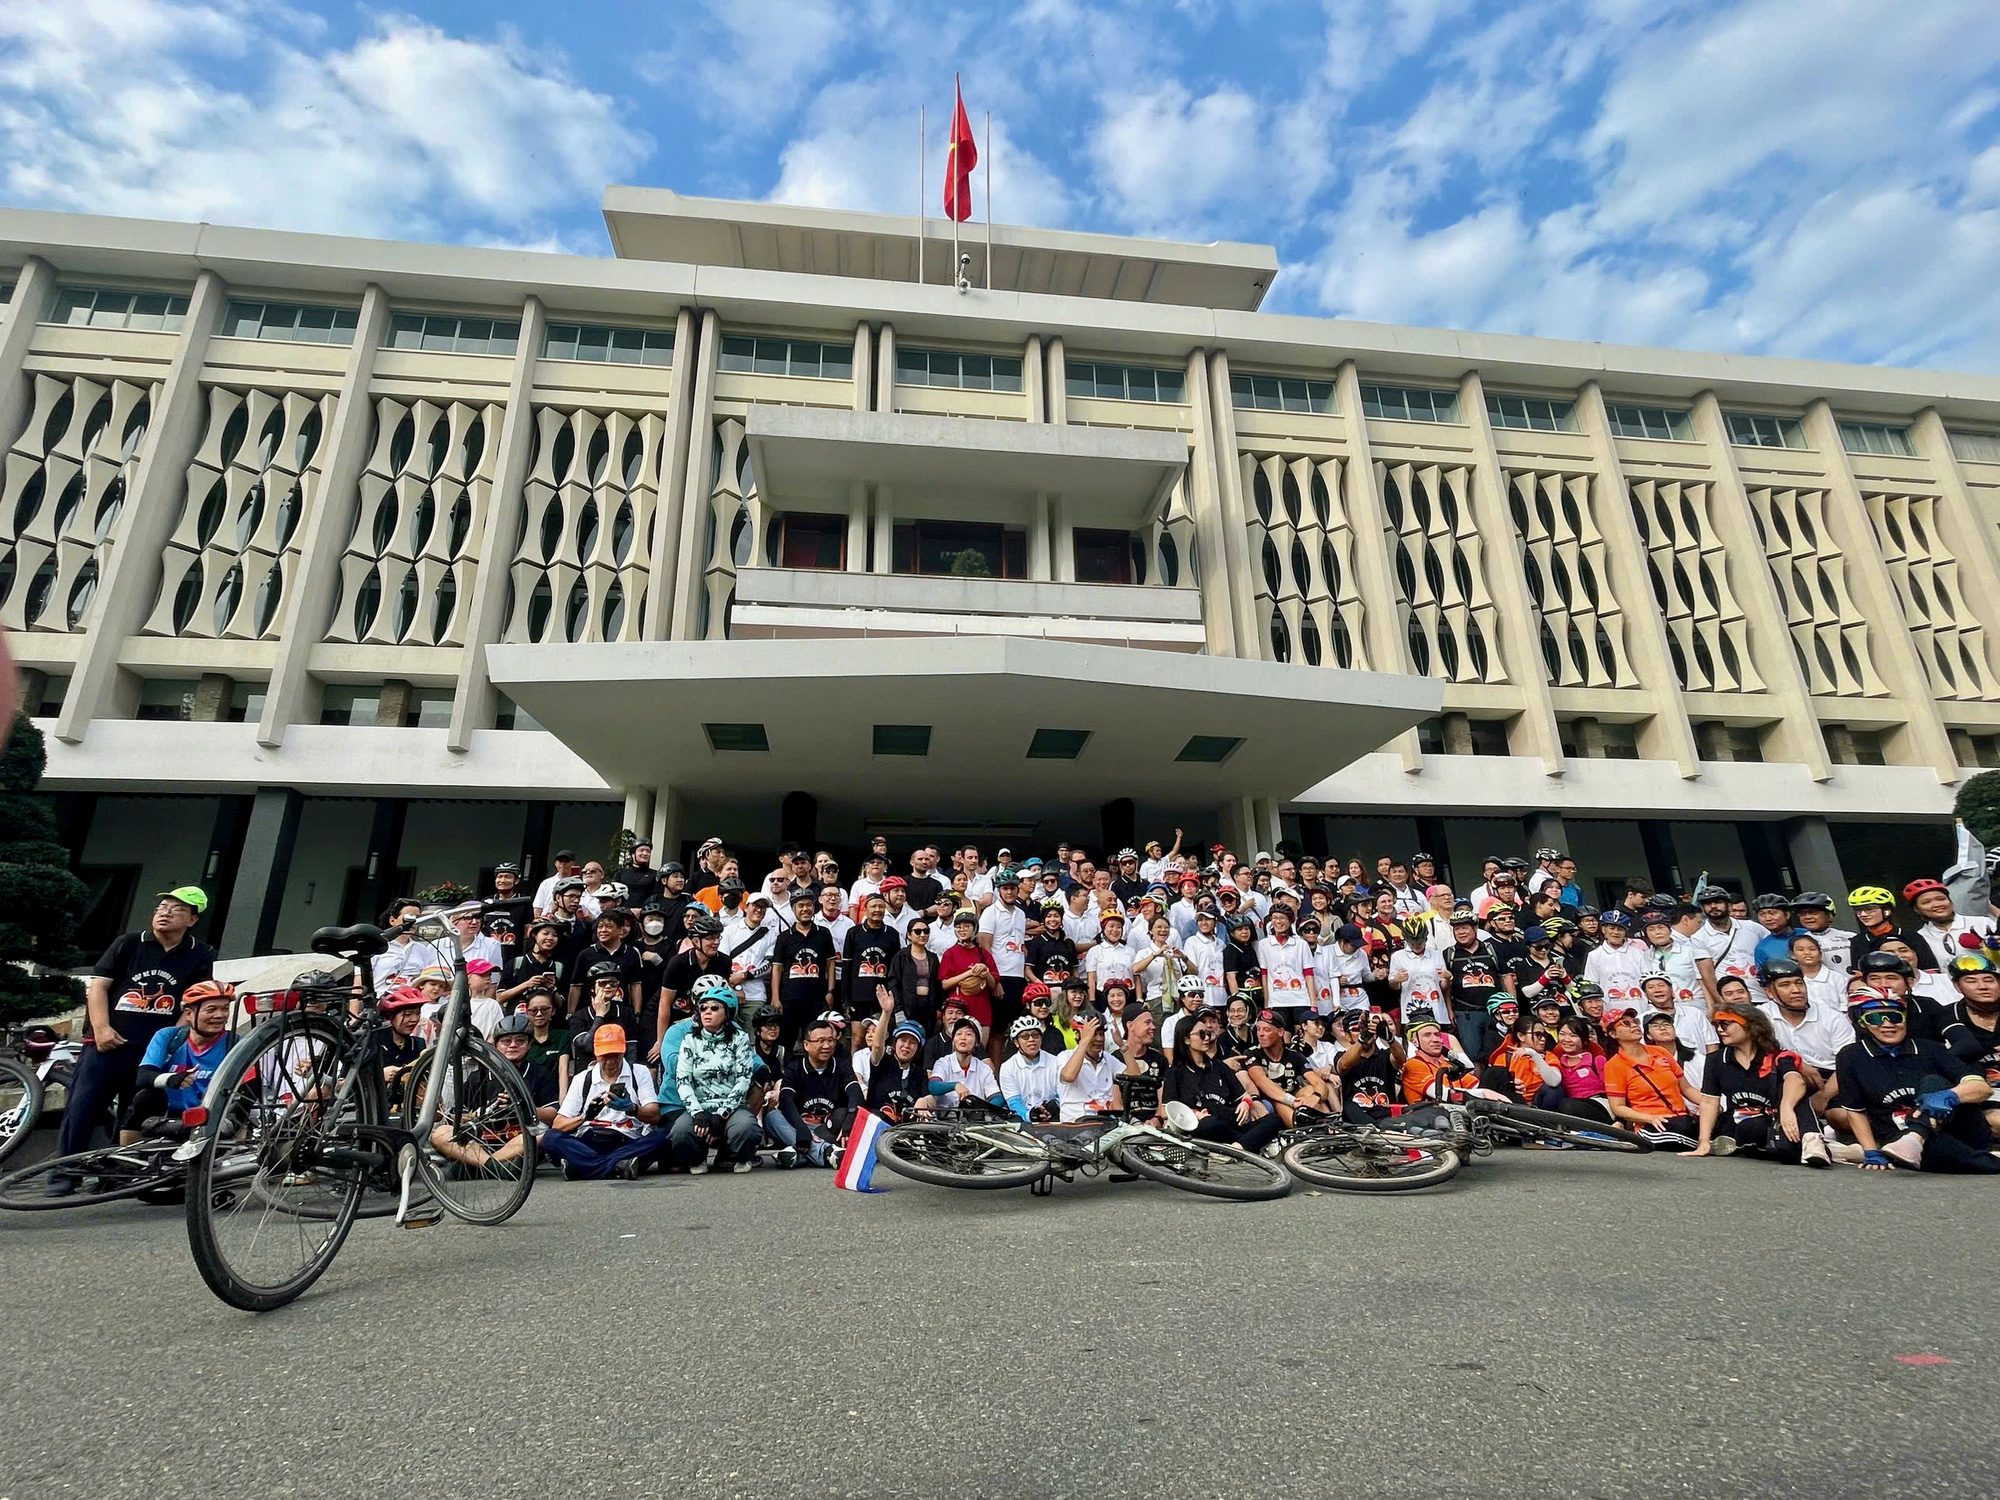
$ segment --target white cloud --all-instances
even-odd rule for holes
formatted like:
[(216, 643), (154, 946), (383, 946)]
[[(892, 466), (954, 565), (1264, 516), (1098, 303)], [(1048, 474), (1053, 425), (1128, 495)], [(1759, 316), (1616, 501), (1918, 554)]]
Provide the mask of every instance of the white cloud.
[[(314, 56), (293, 45), (316, 22), (236, 0), (66, 0), (0, 9), (0, 181), (12, 201), (82, 211), (396, 236), (534, 232), (542, 217), (595, 199), (603, 184), (635, 167), (650, 147), (611, 98), (578, 84), (559, 59), (532, 53), (511, 33), (474, 41), (406, 17), (382, 17), (351, 47)], [(244, 84), (225, 88), (212, 80), (217, 72)]]
[(704, 0), (698, 11), (686, 6), (674, 18), (672, 46), (642, 54), (633, 66), (644, 81), (686, 95), (701, 115), (731, 133), (754, 137), (767, 133), (795, 113), (804, 87), (831, 69), (851, 23), (832, 0)]

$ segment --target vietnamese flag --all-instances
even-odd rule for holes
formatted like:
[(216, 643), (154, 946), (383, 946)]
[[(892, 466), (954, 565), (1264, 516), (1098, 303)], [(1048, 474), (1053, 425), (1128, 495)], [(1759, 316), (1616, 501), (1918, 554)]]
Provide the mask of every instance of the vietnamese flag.
[(970, 175), (978, 161), (978, 152), (955, 74), (955, 109), (951, 126), (944, 181), (943, 205), (945, 216), (960, 223), (972, 216)]

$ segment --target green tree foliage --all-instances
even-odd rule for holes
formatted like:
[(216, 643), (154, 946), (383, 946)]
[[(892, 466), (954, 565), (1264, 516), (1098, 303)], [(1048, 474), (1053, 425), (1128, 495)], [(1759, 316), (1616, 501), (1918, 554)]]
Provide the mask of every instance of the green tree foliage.
[(72, 939), (88, 898), (86, 886), (70, 871), (68, 851), (60, 843), (53, 817), (35, 792), (47, 762), (42, 734), (23, 713), (14, 720), (10, 738), (0, 756), (0, 918), (0, 1022), (13, 1022), (61, 1013), (82, 1003), (82, 985), (66, 971), (86, 961)]
[(1989, 849), (2000, 847), (2000, 771), (1986, 771), (1972, 777), (1962, 783), (1957, 794), (1955, 812), (1980, 842)]

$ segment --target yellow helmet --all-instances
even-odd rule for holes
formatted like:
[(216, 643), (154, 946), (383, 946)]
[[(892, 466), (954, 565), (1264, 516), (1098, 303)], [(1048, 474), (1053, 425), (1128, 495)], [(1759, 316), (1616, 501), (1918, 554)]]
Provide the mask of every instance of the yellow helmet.
[(1423, 939), (1427, 941), (1431, 931), (1431, 918), (1424, 914), (1415, 914), (1404, 917), (1400, 924), (1400, 930), (1406, 940)]
[(1852, 907), (1870, 907), (1889, 908), (1894, 906), (1894, 895), (1887, 889), (1879, 886), (1866, 885), (1858, 886), (1848, 893), (1848, 904)]

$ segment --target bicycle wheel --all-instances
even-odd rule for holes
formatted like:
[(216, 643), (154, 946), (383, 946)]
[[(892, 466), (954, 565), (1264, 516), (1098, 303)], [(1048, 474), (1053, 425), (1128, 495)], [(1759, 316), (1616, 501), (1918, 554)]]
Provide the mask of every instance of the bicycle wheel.
[[(964, 1127), (946, 1123), (914, 1122), (895, 1126), (883, 1134), (877, 1144), (878, 1159), (896, 1173), (927, 1184), (970, 1189), (1003, 1189), (1035, 1185), (1051, 1171), (1047, 1158), (1028, 1159), (1014, 1151), (1004, 1149)], [(1022, 1134), (1024, 1144), (1031, 1139)]]
[(1304, 1182), (1336, 1191), (1375, 1192), (1411, 1191), (1439, 1185), (1452, 1179), (1463, 1167), (1466, 1160), (1446, 1143), (1403, 1133), (1359, 1129), (1306, 1136), (1287, 1145), (1280, 1158), (1286, 1170)]
[(1121, 1146), (1124, 1165), (1151, 1180), (1206, 1196), (1241, 1201), (1269, 1200), (1285, 1196), (1293, 1186), (1289, 1175), (1278, 1163), (1227, 1144), (1192, 1139), (1149, 1135), (1136, 1138)]
[[(439, 1106), (429, 1140), (423, 1143), (417, 1159), (422, 1182), (450, 1214), (469, 1223), (494, 1226), (510, 1217), (524, 1204), (532, 1187), (537, 1161), (536, 1116), (525, 1084), (504, 1057), (482, 1038), (469, 1037), (443, 1072)], [(414, 1129), (439, 1057), (435, 1047), (419, 1056), (408, 1076), (402, 1114), (405, 1129)]]
[(1654, 1149), (1650, 1142), (1624, 1127), (1591, 1121), (1565, 1114), (1512, 1104), (1495, 1106), (1490, 1114), (1522, 1127), (1536, 1137), (1558, 1139), (1583, 1148), (1631, 1153), (1648, 1152)]
[(248, 1311), (267, 1311), (296, 1299), (330, 1266), (351, 1229), (367, 1179), (380, 1157), (363, 1143), (356, 1127), (382, 1124), (380, 1074), (371, 1066), (357, 1067), (347, 1032), (327, 1017), (287, 1015), (257, 1030), (230, 1052), (207, 1091), (211, 1117), (189, 1171), (186, 1207), (191, 1249), (204, 1279), (221, 1300)]
[[(0, 1179), (0, 1208), (22, 1211), (36, 1211), (79, 1207), (131, 1198), (180, 1183), (185, 1175), (181, 1167), (170, 1160), (173, 1143), (142, 1142), (130, 1147), (102, 1147), (64, 1157), (52, 1158)], [(53, 1180), (63, 1177), (77, 1184), (74, 1191), (57, 1197), (50, 1192)]]
[(0, 1058), (0, 1161), (4, 1161), (25, 1142), (39, 1121), (43, 1105), (44, 1090), (41, 1080), (32, 1069), (15, 1057)]

